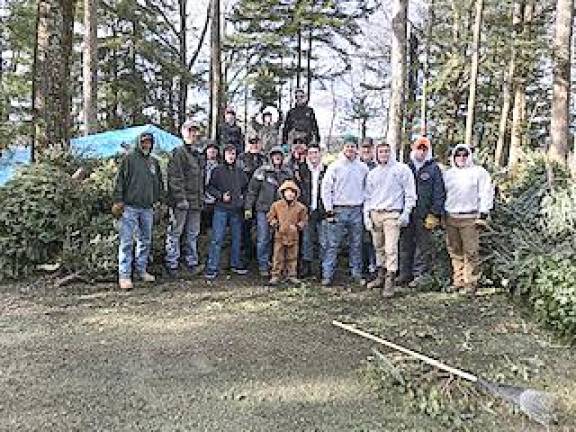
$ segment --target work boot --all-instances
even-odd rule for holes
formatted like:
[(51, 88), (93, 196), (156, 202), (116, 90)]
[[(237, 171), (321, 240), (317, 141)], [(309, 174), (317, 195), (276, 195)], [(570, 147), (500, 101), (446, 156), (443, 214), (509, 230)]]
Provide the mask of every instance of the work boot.
[(301, 280), (294, 276), (289, 276), (287, 279), (288, 283), (295, 285), (299, 285), (301, 284)]
[(332, 280), (330, 278), (324, 277), (321, 282), (321, 285), (324, 287), (328, 287), (332, 285)]
[(150, 274), (146, 271), (143, 272), (138, 274), (138, 277), (142, 282), (149, 283), (155, 282), (155, 276)]
[(130, 278), (120, 278), (119, 281), (119, 288), (122, 290), (127, 291), (133, 289), (133, 284)]
[(394, 287), (395, 283), (394, 282), (395, 276), (393, 272), (389, 272), (385, 274), (384, 286), (381, 293), (381, 294), (383, 298), (388, 298), (393, 297), (394, 293)]
[(386, 273), (386, 270), (383, 268), (378, 268), (378, 270), (376, 278), (367, 284), (367, 288), (370, 290), (374, 289), (379, 288), (383, 285)]
[(476, 295), (477, 289), (478, 288), (476, 284), (472, 283), (467, 283), (469, 284), (465, 284), (461, 291), (465, 294), (472, 297)]
[(409, 284), (414, 281), (411, 275), (404, 273), (402, 274), (400, 274), (396, 280), (396, 284), (399, 286), (401, 286)]
[(303, 260), (301, 263), (300, 272), (300, 277), (304, 279), (310, 277), (312, 274), (311, 267), (311, 263), (312, 262)]
[(177, 268), (172, 268), (168, 266), (165, 266), (165, 273), (168, 278), (174, 280), (178, 278), (179, 277), (179, 273)]
[(351, 292), (358, 292), (362, 290), (366, 287), (366, 280), (361, 276), (354, 276), (352, 279), (352, 283), (349, 288), (350, 293)]
[(269, 281), (269, 285), (273, 286), (277, 286), (280, 282), (280, 278), (277, 276), (272, 276)]

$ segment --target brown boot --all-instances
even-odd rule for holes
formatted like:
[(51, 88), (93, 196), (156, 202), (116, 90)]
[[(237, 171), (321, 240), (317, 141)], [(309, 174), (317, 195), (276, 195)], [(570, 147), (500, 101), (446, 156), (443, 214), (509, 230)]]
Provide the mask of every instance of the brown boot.
[(466, 283), (462, 289), (462, 293), (464, 294), (472, 297), (476, 295), (477, 289), (478, 288), (476, 284), (470, 283), (467, 284)]
[(394, 293), (395, 277), (394, 273), (390, 272), (389, 272), (385, 274), (384, 287), (382, 290), (381, 294), (383, 298), (389, 298), (393, 297)]
[(372, 281), (367, 284), (367, 289), (371, 290), (372, 289), (381, 288), (384, 283), (386, 272), (384, 268), (378, 268), (378, 270), (376, 278)]

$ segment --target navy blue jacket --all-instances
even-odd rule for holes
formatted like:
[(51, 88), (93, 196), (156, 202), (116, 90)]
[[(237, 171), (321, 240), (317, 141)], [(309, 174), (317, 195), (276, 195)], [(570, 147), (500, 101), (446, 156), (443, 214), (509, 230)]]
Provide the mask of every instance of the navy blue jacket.
[(446, 197), (445, 187), (441, 170), (436, 162), (432, 159), (426, 161), (422, 167), (417, 171), (413, 162), (410, 160), (408, 164), (414, 174), (417, 194), (417, 202), (412, 214), (416, 217), (423, 218), (430, 213), (440, 216), (444, 213), (444, 204)]

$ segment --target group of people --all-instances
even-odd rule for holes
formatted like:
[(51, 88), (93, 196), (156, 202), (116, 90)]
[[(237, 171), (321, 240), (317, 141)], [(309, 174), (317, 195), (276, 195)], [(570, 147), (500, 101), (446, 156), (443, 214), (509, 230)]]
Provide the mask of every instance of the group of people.
[[(353, 136), (346, 137), (337, 159), (327, 166), (323, 163), (317, 127), (293, 134), (289, 154), (276, 144), (264, 154), (262, 136), (255, 130), (247, 134), (245, 148), (240, 148), (233, 133), (221, 144), (201, 140), (199, 123), (190, 120), (182, 126), (183, 145), (172, 152), (167, 167), (166, 191), (158, 161), (150, 154), (154, 142), (153, 135), (142, 134), (135, 149), (124, 157), (118, 174), (112, 212), (120, 218), (119, 283), (121, 289), (132, 289), (132, 276), (152, 282), (156, 279), (147, 270), (155, 203), (163, 201), (168, 205), (170, 218), (166, 238), (165, 270), (169, 277), (177, 278), (182, 270), (197, 275), (203, 270), (205, 279), (215, 279), (221, 273), (221, 256), (228, 229), (230, 233), (230, 272), (246, 275), (254, 257), (260, 276), (267, 278), (270, 285), (277, 285), (284, 279), (297, 284), (301, 278), (319, 276), (323, 286), (330, 286), (335, 279), (342, 242), (348, 242), (347, 261), (352, 286), (381, 290), (382, 297), (392, 297), (397, 285), (413, 283), (433, 269), (435, 252), (430, 233), (442, 225), (446, 231), (446, 239), (453, 269), (452, 286), (471, 294), (477, 291), (480, 276), (479, 231), (485, 224), (493, 204), (493, 188), (488, 171), (474, 163), (472, 149), (460, 144), (451, 151), (451, 166), (443, 171), (433, 158), (430, 140), (422, 136), (413, 143), (408, 163), (397, 162), (394, 150), (385, 142), (374, 143), (369, 137), (359, 144)], [(200, 261), (197, 245), (201, 227), (210, 227), (210, 242), (205, 262)], [(296, 106), (310, 119), (305, 98)]]

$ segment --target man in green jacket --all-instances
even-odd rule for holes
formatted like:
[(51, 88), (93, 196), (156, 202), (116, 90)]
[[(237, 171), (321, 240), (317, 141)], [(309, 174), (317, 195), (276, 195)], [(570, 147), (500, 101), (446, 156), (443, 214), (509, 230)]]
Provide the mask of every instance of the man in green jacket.
[[(134, 272), (135, 276), (146, 282), (153, 282), (156, 278), (147, 272), (147, 267), (152, 240), (153, 210), (153, 205), (160, 200), (163, 190), (163, 184), (160, 166), (157, 159), (151, 155), (154, 143), (154, 136), (149, 133), (143, 133), (139, 138), (135, 148), (123, 158), (116, 180), (112, 211), (115, 216), (120, 218), (119, 271), (119, 285), (122, 290), (129, 290), (133, 288), (131, 277), (134, 263)], [(136, 236), (136, 257), (133, 256), (133, 240)]]
[(190, 273), (195, 274), (199, 271), (198, 264), (197, 242), (200, 230), (201, 211), (203, 206), (204, 194), (204, 158), (199, 144), (200, 130), (199, 124), (194, 121), (188, 121), (183, 124), (181, 131), (184, 141), (183, 145), (174, 149), (169, 160), (167, 170), (168, 200), (170, 207), (170, 221), (167, 232), (165, 265), (168, 276), (174, 278), (178, 276), (178, 270), (181, 253), (180, 239), (184, 235), (184, 261), (186, 268)]

